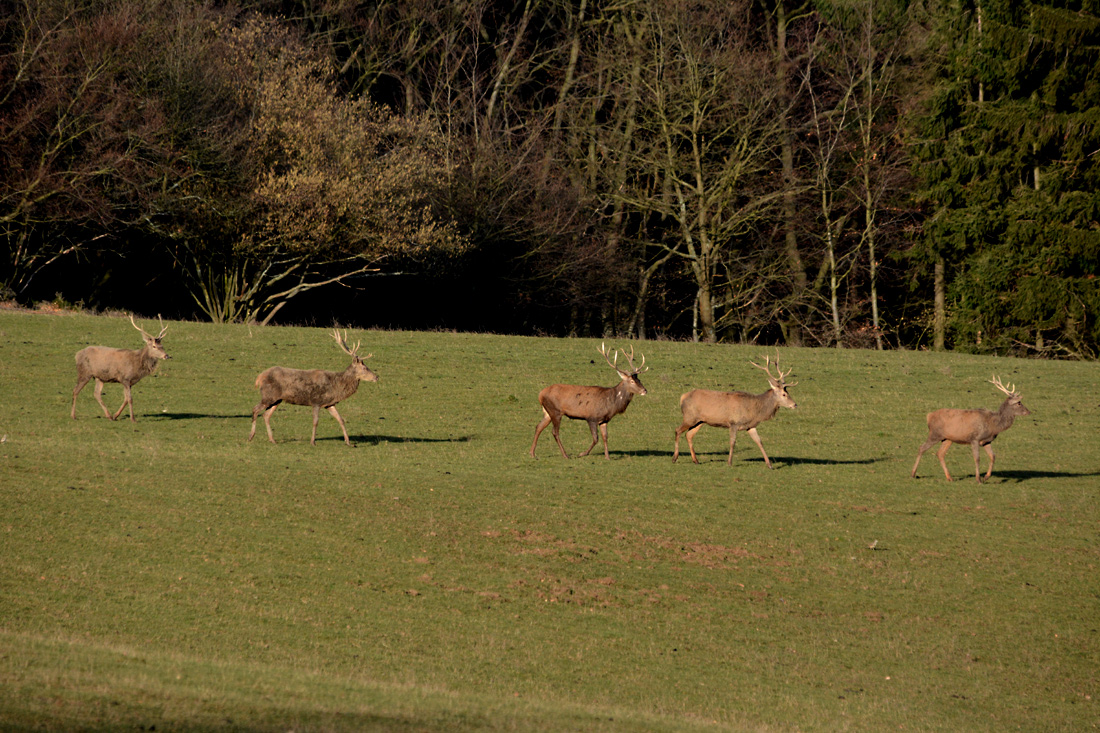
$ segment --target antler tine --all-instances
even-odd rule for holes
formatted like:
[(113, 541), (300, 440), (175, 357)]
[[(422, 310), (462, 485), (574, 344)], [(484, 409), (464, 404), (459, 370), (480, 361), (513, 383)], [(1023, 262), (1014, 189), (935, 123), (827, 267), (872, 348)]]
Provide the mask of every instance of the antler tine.
[(342, 337), (337, 329), (334, 328), (333, 333), (333, 338), (344, 352), (357, 359), (357, 352), (361, 342), (357, 342), (356, 346), (352, 349), (349, 349), (346, 342), (347, 334), (346, 328)]
[(163, 338), (166, 332), (168, 327), (164, 325), (160, 314), (158, 312), (158, 322), (161, 326), (161, 330), (156, 339), (158, 341)]
[(1010, 385), (1007, 388), (996, 375), (992, 375), (994, 379), (987, 380), (1008, 396), (1018, 396), (1014, 384)]
[[(776, 350), (776, 358), (773, 362), (768, 354), (764, 354), (765, 366), (762, 366), (750, 360), (750, 364), (764, 371), (767, 375), (769, 379), (784, 387), (797, 385), (797, 382), (787, 384), (785, 380), (793, 371), (793, 367), (784, 372), (779, 365), (779, 357), (778, 350)], [(770, 368), (774, 364), (778, 376), (773, 375)]]
[(139, 326), (135, 323), (133, 314), (131, 314), (130, 317), (131, 322), (134, 328), (138, 330), (144, 337), (149, 338), (153, 338)]
[[(632, 373), (636, 375), (641, 373), (647, 369), (645, 366), (645, 358), (644, 354), (641, 354), (642, 363), (639, 367), (635, 368), (634, 363), (634, 348), (632, 344), (630, 348), (630, 353), (627, 357), (629, 366)], [(624, 352), (623, 352), (626, 357), (625, 350)]]
[(764, 355), (765, 363), (764, 367), (751, 360), (749, 363), (758, 368), (764, 371), (770, 379), (775, 379), (771, 372), (770, 365), (771, 367), (771, 361), (769, 356)]
[[(617, 366), (618, 351), (610, 352), (607, 349), (605, 343), (601, 343), (601, 346), (598, 350), (604, 357), (608, 364), (618, 372), (620, 371)], [(609, 357), (609, 353), (614, 353), (614, 361)]]

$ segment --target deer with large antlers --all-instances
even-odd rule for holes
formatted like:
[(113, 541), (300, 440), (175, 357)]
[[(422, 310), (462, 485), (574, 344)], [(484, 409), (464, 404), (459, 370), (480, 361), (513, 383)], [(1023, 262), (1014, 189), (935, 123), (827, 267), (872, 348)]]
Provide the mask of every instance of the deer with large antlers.
[[(133, 327), (141, 333), (144, 343), (143, 348), (135, 350), (98, 346), (89, 346), (76, 353), (75, 358), (78, 375), (76, 384), (73, 390), (71, 414), (72, 419), (76, 419), (76, 402), (77, 396), (89, 380), (95, 379), (94, 395), (106, 417), (115, 421), (128, 404), (130, 420), (135, 422), (131, 392), (131, 386), (153, 372), (161, 360), (170, 358), (163, 348), (161, 341), (167, 330), (159, 316), (158, 320), (162, 328), (157, 336), (152, 336), (137, 325), (131, 314), (130, 319)], [(102, 397), (103, 385), (108, 382), (120, 383), (123, 387), (124, 400), (117, 412), (112, 415), (105, 406)]]
[(260, 373), (254, 383), (261, 391), (261, 401), (253, 408), (251, 429), (248, 440), (252, 440), (256, 430), (256, 418), (263, 411), (269, 442), (275, 443), (269, 419), (280, 402), (312, 407), (312, 422), (311, 445), (315, 445), (316, 433), (321, 407), (325, 408), (340, 425), (345, 443), (351, 445), (344, 421), (334, 405), (356, 393), (360, 381), (376, 382), (379, 378), (377, 374), (364, 365), (363, 360), (370, 358), (372, 354), (362, 357), (357, 354), (361, 343), (349, 348), (346, 341), (346, 330), (342, 337), (335, 328), (332, 335), (340, 349), (353, 358), (351, 364), (342, 372), (322, 370), (302, 370), (274, 366)]
[(928, 438), (921, 446), (910, 476), (915, 478), (922, 455), (937, 442), (941, 443), (937, 455), (947, 481), (952, 480), (945, 462), (945, 454), (953, 443), (970, 444), (978, 483), (982, 482), (979, 459), (979, 447), (983, 447), (989, 457), (989, 468), (984, 477), (987, 481), (992, 474), (995, 457), (991, 444), (1000, 433), (1010, 428), (1016, 417), (1029, 415), (1030, 411), (1021, 403), (1021, 395), (1015, 389), (1015, 384), (1007, 387), (994, 375), (992, 380), (987, 380), (1005, 394), (1006, 398), (996, 413), (987, 409), (940, 409), (927, 414)]
[[(629, 354), (616, 349), (613, 361), (605, 345), (601, 344), (599, 351), (606, 361), (620, 376), (622, 382), (612, 387), (583, 386), (556, 384), (547, 387), (539, 393), (538, 399), (543, 409), (543, 418), (537, 426), (530, 453), (533, 458), (541, 432), (552, 423), (552, 432), (563, 457), (568, 458), (559, 436), (561, 417), (586, 421), (590, 427), (592, 439), (590, 446), (579, 457), (588, 456), (597, 442), (597, 430), (602, 437), (605, 459), (609, 459), (607, 439), (607, 423), (615, 416), (624, 412), (635, 395), (646, 395), (647, 391), (639, 379), (640, 373), (646, 371), (644, 354), (641, 364), (635, 369), (633, 346)], [(620, 352), (626, 359), (630, 370), (622, 370), (616, 366)]]
[(771, 470), (772, 466), (756, 429), (759, 424), (774, 417), (780, 407), (795, 409), (797, 405), (787, 392), (788, 387), (795, 386), (797, 382), (787, 384), (785, 379), (792, 371), (783, 372), (779, 367), (777, 354), (775, 365), (777, 374), (771, 374), (772, 361), (765, 355), (765, 366), (749, 361), (752, 365), (766, 372), (770, 387), (768, 391), (758, 395), (741, 391), (727, 392), (698, 389), (683, 394), (680, 399), (682, 422), (676, 431), (673, 461), (678, 460), (680, 435), (686, 432), (689, 450), (694, 463), (699, 463), (694, 450), (693, 441), (695, 435), (703, 425), (728, 428), (730, 436), (727, 465), (732, 465), (732, 457), (738, 430), (745, 430), (757, 445), (764, 459), (766, 467)]

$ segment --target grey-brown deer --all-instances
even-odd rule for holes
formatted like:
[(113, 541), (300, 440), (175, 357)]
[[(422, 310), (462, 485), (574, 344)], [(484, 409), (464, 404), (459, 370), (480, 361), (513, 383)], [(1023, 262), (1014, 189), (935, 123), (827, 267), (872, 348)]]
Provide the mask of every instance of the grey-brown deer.
[(342, 372), (322, 370), (303, 370), (274, 366), (260, 373), (254, 383), (261, 391), (261, 401), (253, 408), (251, 429), (248, 440), (252, 440), (256, 430), (256, 419), (260, 412), (264, 412), (264, 420), (269, 441), (275, 443), (270, 422), (270, 418), (278, 405), (282, 403), (312, 407), (312, 422), (311, 445), (315, 445), (320, 408), (325, 408), (340, 425), (345, 443), (351, 445), (344, 421), (334, 405), (356, 393), (360, 381), (377, 382), (379, 376), (362, 362), (372, 356), (360, 357), (358, 353), (361, 341), (349, 348), (346, 341), (346, 330), (343, 336), (334, 328), (332, 336), (341, 349), (352, 358), (351, 364)]
[[(586, 421), (590, 427), (592, 439), (590, 446), (579, 457), (588, 456), (597, 442), (597, 430), (602, 437), (605, 459), (610, 459), (607, 440), (607, 423), (614, 417), (624, 412), (635, 395), (646, 395), (647, 391), (640, 381), (639, 374), (646, 371), (644, 354), (638, 368), (633, 367), (634, 352), (632, 346), (629, 355), (624, 351), (616, 350), (612, 361), (605, 345), (601, 344), (599, 351), (606, 361), (621, 377), (620, 383), (612, 387), (586, 386), (555, 384), (544, 388), (538, 395), (539, 402), (543, 408), (543, 418), (537, 426), (530, 453), (533, 458), (541, 432), (552, 423), (552, 432), (563, 457), (568, 458), (559, 436), (561, 417)], [(618, 354), (622, 352), (627, 361), (629, 371), (617, 368)]]
[[(75, 356), (77, 371), (77, 382), (73, 390), (71, 417), (76, 420), (76, 397), (90, 379), (95, 379), (94, 397), (110, 420), (116, 420), (128, 404), (130, 420), (135, 422), (131, 392), (131, 386), (153, 372), (161, 360), (170, 358), (163, 348), (161, 341), (167, 330), (159, 316), (158, 320), (162, 328), (157, 336), (150, 335), (135, 323), (132, 314), (130, 318), (133, 327), (140, 332), (144, 341), (143, 348), (135, 350), (98, 346), (89, 346), (79, 351)], [(105, 406), (102, 397), (103, 385), (108, 382), (119, 383), (123, 386), (124, 400), (117, 412), (112, 415)]]
[(797, 405), (787, 392), (787, 387), (797, 386), (797, 382), (787, 384), (785, 379), (792, 371), (783, 372), (778, 365), (778, 354), (775, 361), (776, 375), (771, 374), (772, 361), (765, 355), (765, 366), (749, 361), (752, 365), (764, 371), (767, 375), (770, 386), (768, 391), (758, 395), (741, 391), (727, 392), (698, 389), (683, 394), (680, 399), (682, 422), (676, 431), (673, 461), (678, 460), (680, 435), (686, 431), (689, 450), (694, 463), (699, 463), (693, 445), (694, 435), (705, 425), (728, 428), (730, 436), (727, 464), (732, 466), (732, 457), (738, 430), (746, 430), (760, 450), (767, 468), (771, 469), (772, 465), (756, 429), (759, 424), (774, 417), (780, 407), (795, 409)]
[(986, 409), (939, 409), (928, 414), (926, 419), (929, 431), (928, 439), (921, 445), (910, 478), (915, 478), (922, 455), (937, 442), (941, 443), (937, 455), (947, 481), (952, 479), (945, 462), (945, 454), (953, 443), (970, 444), (978, 483), (982, 482), (979, 459), (979, 447), (983, 447), (989, 457), (989, 468), (984, 477), (987, 481), (992, 474), (995, 457), (991, 444), (1000, 433), (1011, 427), (1016, 417), (1029, 415), (1030, 411), (1021, 403), (1021, 395), (1015, 389), (1015, 384), (1006, 388), (995, 374), (990, 382), (1007, 396), (997, 412)]

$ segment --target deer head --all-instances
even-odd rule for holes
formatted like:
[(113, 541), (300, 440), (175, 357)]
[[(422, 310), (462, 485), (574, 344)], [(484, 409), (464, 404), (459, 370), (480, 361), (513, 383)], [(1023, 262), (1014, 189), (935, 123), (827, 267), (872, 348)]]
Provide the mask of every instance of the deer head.
[[(1007, 387), (994, 374), (992, 380), (987, 380), (1006, 395), (1006, 400), (1005, 404), (1008, 412), (1015, 416), (1022, 416), (1029, 415), (1030, 411), (1022, 403), (1022, 397), (1020, 393), (1016, 391), (1014, 384)], [(1003, 405), (1002, 410), (1006, 409)]]
[[(752, 365), (762, 370), (766, 373), (772, 391), (779, 405), (793, 410), (797, 405), (787, 392), (787, 388), (796, 386), (798, 382), (786, 383), (785, 378), (790, 375), (793, 369), (783, 372), (778, 363), (779, 359), (777, 350), (774, 363), (766, 354), (764, 358), (766, 365), (762, 366), (750, 360)], [(774, 364), (777, 374), (773, 375), (770, 368)]]
[(159, 314), (158, 315), (158, 321), (162, 327), (158, 335), (154, 337), (137, 325), (131, 313), (130, 319), (133, 327), (140, 332), (145, 343), (149, 354), (159, 359), (166, 359), (170, 358), (163, 348), (161, 341), (167, 330), (167, 326), (164, 326)]
[(342, 337), (338, 330), (334, 329), (332, 336), (342, 351), (352, 357), (353, 361), (349, 368), (353, 375), (361, 381), (375, 382), (378, 381), (378, 375), (364, 365), (363, 360), (371, 358), (373, 354), (369, 353), (364, 357), (359, 357), (358, 352), (362, 341), (356, 343), (354, 347), (349, 347), (347, 343), (347, 334), (346, 329)]
[[(633, 345), (629, 354), (619, 348), (613, 352), (613, 360), (611, 356), (612, 352), (607, 351), (606, 345), (602, 343), (598, 351), (604, 356), (605, 360), (620, 376), (624, 385), (631, 393), (639, 395), (646, 395), (647, 391), (640, 381), (639, 374), (649, 369), (645, 365), (645, 358), (643, 354), (641, 364), (636, 369), (633, 362), (634, 356)], [(620, 351), (627, 360), (629, 371), (625, 371), (617, 367), (617, 361)]]

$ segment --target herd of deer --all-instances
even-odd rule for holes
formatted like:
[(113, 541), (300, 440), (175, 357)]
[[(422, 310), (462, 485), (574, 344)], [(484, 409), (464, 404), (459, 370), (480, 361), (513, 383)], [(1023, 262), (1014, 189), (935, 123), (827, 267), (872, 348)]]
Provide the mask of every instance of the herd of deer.
[[(765, 356), (765, 365), (749, 362), (766, 373), (770, 388), (762, 394), (694, 389), (680, 396), (682, 422), (675, 432), (674, 462), (678, 459), (680, 435), (685, 433), (693, 462), (698, 463), (692, 439), (703, 425), (729, 429), (730, 439), (727, 464), (731, 465), (737, 431), (746, 430), (762, 453), (767, 469), (772, 467), (756, 428), (783, 408), (798, 407), (786, 390), (797, 384), (784, 381), (791, 371), (782, 372), (776, 358), (774, 375), (770, 358)], [(280, 403), (309, 406), (313, 412), (311, 445), (315, 443), (320, 408), (325, 408), (340, 425), (345, 443), (351, 444), (344, 422), (335, 405), (355, 393), (361, 381), (376, 382), (379, 376), (365, 365), (358, 353), (360, 344), (349, 347), (344, 336), (334, 329), (332, 337), (353, 362), (342, 372), (271, 367), (258, 375), (255, 384), (262, 396), (253, 409), (249, 442), (255, 436), (257, 415), (263, 413), (269, 441), (275, 443), (269, 419)], [(544, 388), (537, 397), (544, 411), (529, 452), (533, 458), (541, 432), (549, 425), (563, 457), (568, 458), (559, 434), (562, 417), (587, 421), (593, 441), (580, 457), (587, 456), (602, 437), (605, 458), (610, 459), (607, 443), (607, 423), (626, 410), (635, 395), (648, 394), (638, 375), (647, 370), (644, 355), (638, 368), (634, 366), (634, 352), (615, 351), (613, 356), (603, 344), (598, 351), (621, 378), (620, 384), (610, 387), (555, 384)], [(134, 421), (131, 386), (154, 371), (160, 360), (170, 358), (161, 343), (168, 328), (162, 325), (159, 335), (151, 336), (131, 319), (131, 323), (141, 334), (145, 345), (137, 351), (90, 345), (76, 353), (77, 383), (73, 390), (71, 417), (76, 418), (76, 397), (89, 380), (95, 379), (94, 396), (108, 418), (115, 421), (128, 405), (130, 420)], [(936, 453), (947, 480), (951, 481), (944, 456), (953, 443), (970, 445), (978, 483), (982, 482), (978, 449), (983, 446), (990, 459), (985, 479), (991, 476), (995, 457), (991, 445), (996, 436), (1010, 427), (1016, 417), (1030, 415), (1014, 385), (1006, 387), (996, 376), (990, 382), (1007, 396), (997, 412), (984, 409), (940, 409), (927, 414), (928, 439), (921, 445), (910, 476), (915, 478), (922, 455), (937, 442), (942, 445)], [(121, 383), (124, 391), (124, 402), (113, 416), (102, 402), (102, 389), (106, 382)], [(618, 368), (620, 353), (626, 361), (628, 369)]]

